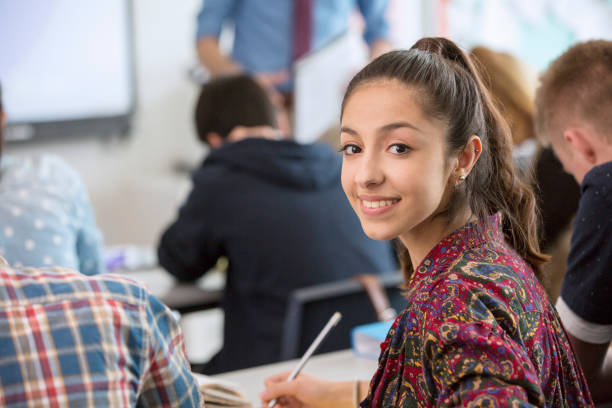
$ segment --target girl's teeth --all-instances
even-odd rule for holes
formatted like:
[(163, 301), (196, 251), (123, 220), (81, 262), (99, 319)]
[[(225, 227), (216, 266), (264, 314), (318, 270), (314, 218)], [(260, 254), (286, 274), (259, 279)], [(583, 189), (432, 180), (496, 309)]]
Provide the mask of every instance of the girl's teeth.
[(392, 205), (397, 201), (395, 200), (390, 200), (370, 201), (362, 200), (363, 204), (366, 208), (379, 208)]

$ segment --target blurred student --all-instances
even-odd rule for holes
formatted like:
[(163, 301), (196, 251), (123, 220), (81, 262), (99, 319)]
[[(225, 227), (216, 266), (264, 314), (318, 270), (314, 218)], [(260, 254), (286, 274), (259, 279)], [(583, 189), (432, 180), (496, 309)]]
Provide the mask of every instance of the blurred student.
[[(403, 245), (400, 254), (406, 279), (408, 306), (396, 320), (381, 347), (379, 366), (368, 387), (367, 382), (334, 382), (303, 375), (288, 383), (284, 372), (266, 380), (267, 389), (261, 395), (263, 402), (280, 397), (280, 407), (355, 407), (363, 397), (362, 407), (461, 406), (511, 407), (516, 406), (588, 406), (592, 404), (584, 377), (554, 308), (536, 277), (546, 257), (538, 251), (535, 199), (529, 187), (519, 180), (512, 163), (512, 142), (509, 130), (493, 103), (471, 61), (453, 42), (440, 38), (420, 39), (409, 51), (392, 51), (373, 61), (351, 80), (342, 107), (343, 187), (368, 236), (383, 240), (398, 237)], [(373, 209), (369, 204), (378, 201), (386, 204)]]
[(595, 402), (612, 402), (612, 353), (609, 348), (612, 337), (612, 191), (612, 41), (595, 40), (574, 45), (552, 63), (542, 76), (536, 99), (536, 122), (538, 134), (549, 141), (567, 172), (573, 175), (581, 187), (581, 197), (575, 221), (566, 273), (557, 307), (560, 316), (568, 332), (581, 363)]
[(541, 248), (551, 254), (551, 261), (543, 266), (546, 277), (546, 289), (554, 301), (558, 296), (565, 271), (565, 262), (569, 249), (569, 239), (571, 231), (571, 221), (577, 211), (580, 189), (573, 177), (564, 171), (561, 164), (550, 147), (540, 147), (535, 136), (534, 118), (535, 74), (526, 65), (510, 54), (494, 51), (485, 47), (477, 46), (469, 53), (477, 62), (477, 67), (484, 68), (482, 75), (500, 112), (510, 127), (514, 146), (513, 155), (517, 166), (524, 181), (533, 184), (542, 220), (541, 231), (539, 235)]
[(47, 268), (11, 268), (0, 255), (0, 379), (0, 405), (12, 407), (38, 406), (103, 407), (193, 407), (202, 406), (197, 383), (191, 372), (185, 354), (182, 334), (173, 313), (140, 284), (120, 276), (105, 274), (88, 277), (76, 271), (57, 267)]
[(251, 77), (241, 74), (215, 79), (203, 86), (195, 112), (196, 125), (199, 138), (211, 147), (211, 153), (193, 175), (193, 189), (174, 222), (163, 234), (158, 249), (159, 262), (168, 271), (181, 280), (188, 281), (198, 279), (224, 255), (229, 263), (223, 308), (225, 313), (224, 344), (222, 349), (204, 368), (204, 372), (210, 374), (278, 361), (287, 299), (290, 292), (297, 288), (347, 278), (357, 274), (390, 272), (396, 269), (388, 244), (366, 238), (340, 187), (340, 160), (337, 153), (324, 144), (301, 145), (285, 138), (276, 127), (276, 112), (265, 90)]
[[(283, 91), (289, 91), (292, 65), (295, 60), (310, 50), (317, 49), (348, 29), (350, 16), (357, 5), (365, 23), (364, 38), (368, 45), (372, 56), (376, 56), (388, 50), (390, 46), (388, 40), (389, 26), (385, 15), (388, 7), (388, 0), (266, 0), (204, 0), (202, 9), (198, 16), (197, 47), (201, 62), (212, 75), (242, 72), (250, 72), (265, 88), (277, 88)], [(235, 34), (231, 56), (224, 55), (219, 48), (219, 39), (223, 25), (229, 22), (234, 24)]]
[[(88, 276), (106, 271), (102, 254), (102, 237), (95, 224), (94, 215), (85, 186), (76, 171), (60, 158), (52, 155), (43, 155), (27, 158), (1, 157), (0, 178), (0, 252), (11, 265), (36, 267), (54, 265), (77, 269)], [(0, 157), (2, 151), (5, 114), (3, 110), (0, 90)]]
[(512, 134), (512, 139), (514, 146), (519, 146), (528, 141), (535, 142), (535, 132), (533, 120), (534, 110), (535, 81), (531, 78), (536, 75), (524, 64), (518, 59), (507, 53), (494, 51), (486, 47), (476, 46), (470, 52), (470, 57), (476, 60), (476, 68), (485, 68), (480, 73), (498, 108), (508, 123)]

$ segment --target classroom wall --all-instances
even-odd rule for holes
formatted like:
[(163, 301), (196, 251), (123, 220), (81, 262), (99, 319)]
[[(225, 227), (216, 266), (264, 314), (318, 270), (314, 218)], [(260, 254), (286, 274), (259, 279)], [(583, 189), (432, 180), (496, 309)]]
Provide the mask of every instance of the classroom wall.
[(98, 223), (103, 231), (107, 245), (130, 243), (145, 245), (155, 245), (161, 232), (174, 216), (177, 206), (189, 189), (188, 176), (172, 170), (178, 164), (196, 165), (206, 151), (197, 143), (192, 123), (192, 112), (198, 87), (190, 80), (188, 72), (196, 63), (194, 41), (195, 19), (201, 4), (201, 0), (184, 0), (177, 2), (162, 0), (133, 0), (134, 39), (137, 91), (137, 105), (131, 132), (125, 140), (101, 140), (97, 138), (46, 141), (33, 144), (7, 146), (6, 154), (22, 155), (52, 153), (63, 157), (80, 172), (90, 193)]

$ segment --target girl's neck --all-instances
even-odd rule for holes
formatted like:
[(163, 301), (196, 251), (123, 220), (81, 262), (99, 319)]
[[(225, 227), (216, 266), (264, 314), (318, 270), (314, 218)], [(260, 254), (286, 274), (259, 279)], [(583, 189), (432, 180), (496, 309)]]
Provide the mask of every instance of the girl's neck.
[(426, 220), (408, 232), (398, 238), (408, 250), (412, 264), (415, 270), (431, 250), (446, 237), (472, 220), (473, 215), (468, 205), (456, 210), (452, 216), (446, 211), (436, 213)]

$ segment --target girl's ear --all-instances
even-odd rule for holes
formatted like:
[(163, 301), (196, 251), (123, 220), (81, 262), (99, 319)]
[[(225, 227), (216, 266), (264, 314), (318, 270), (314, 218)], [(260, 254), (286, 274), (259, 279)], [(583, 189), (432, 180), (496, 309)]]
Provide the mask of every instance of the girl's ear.
[(478, 136), (474, 135), (470, 137), (463, 150), (459, 155), (457, 159), (458, 164), (455, 170), (455, 176), (458, 181), (463, 181), (469, 174), (482, 153), (482, 145), (481, 140)]

